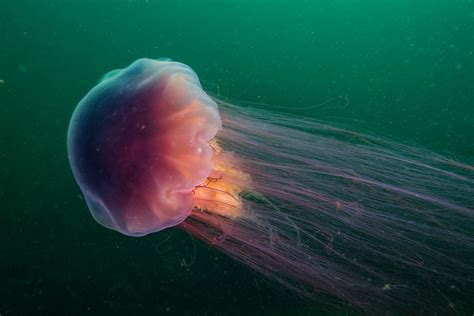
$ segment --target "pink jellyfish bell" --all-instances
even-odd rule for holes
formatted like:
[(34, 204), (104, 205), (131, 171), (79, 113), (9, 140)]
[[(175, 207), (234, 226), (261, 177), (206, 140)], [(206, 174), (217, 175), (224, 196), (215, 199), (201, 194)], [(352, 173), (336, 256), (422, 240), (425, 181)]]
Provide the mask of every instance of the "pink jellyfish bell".
[[(213, 159), (215, 151), (211, 142), (222, 125), (216, 103), (202, 89), (198, 78), (191, 68), (181, 63), (146, 59), (139, 59), (125, 69), (110, 72), (81, 100), (74, 113), (69, 127), (68, 142), (69, 158), (74, 175), (82, 190), (93, 217), (103, 225), (127, 235), (140, 236), (179, 224), (185, 219), (196, 205), (195, 189), (207, 179), (213, 168)], [(205, 192), (200, 188), (201, 196), (206, 196)], [(202, 201), (203, 206), (210, 204)]]

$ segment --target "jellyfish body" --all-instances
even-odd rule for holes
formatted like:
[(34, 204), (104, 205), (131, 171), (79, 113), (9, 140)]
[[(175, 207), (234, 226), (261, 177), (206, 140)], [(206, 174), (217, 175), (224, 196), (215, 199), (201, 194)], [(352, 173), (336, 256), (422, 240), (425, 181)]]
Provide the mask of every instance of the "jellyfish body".
[(177, 226), (219, 249), (256, 271), (307, 298), (317, 297), (319, 293), (328, 294), (346, 304), (371, 312), (451, 312), (455, 306), (473, 307), (469, 300), (474, 293), (474, 166), (454, 161), (426, 150), (401, 144), (382, 137), (361, 134), (306, 118), (269, 112), (252, 106), (240, 106), (208, 95), (202, 90), (196, 75), (189, 67), (173, 61), (140, 59), (125, 69), (111, 72), (80, 102), (71, 119), (68, 137), (68, 151), (72, 170), (94, 218), (103, 225), (128, 235), (139, 236), (173, 226)]
[(192, 69), (181, 63), (139, 59), (126, 69), (112, 71), (105, 75), (99, 84), (86, 95), (76, 108), (69, 127), (68, 142), (69, 158), (73, 172), (93, 216), (101, 224), (125, 234), (139, 236), (178, 224), (188, 216), (194, 206), (191, 190), (206, 179), (212, 167), (212, 151), (207, 142), (216, 135), (221, 123), (216, 104), (202, 90), (198, 79)]

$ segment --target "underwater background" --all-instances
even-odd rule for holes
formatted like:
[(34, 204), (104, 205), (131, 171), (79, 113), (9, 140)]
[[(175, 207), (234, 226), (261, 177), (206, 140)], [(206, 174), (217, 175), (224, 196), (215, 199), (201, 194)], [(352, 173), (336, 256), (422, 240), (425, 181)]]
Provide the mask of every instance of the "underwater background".
[[(107, 71), (128, 66), (134, 59), (167, 57), (191, 66), (199, 76), (205, 89), (222, 97), (275, 105), (275, 110), (313, 117), (375, 135), (389, 136), (415, 146), (428, 148), (463, 162), (474, 164), (474, 2), (469, 0), (376, 1), (372, 0), (244, 1), (80, 0), (44, 0), (14, 1), (0, 0), (0, 315), (167, 314), (205, 315), (246, 314), (295, 315), (330, 314), (359, 314), (348, 307), (335, 307), (333, 301), (322, 296), (316, 302), (306, 302), (265, 280), (238, 263), (176, 228), (138, 238), (126, 237), (98, 225), (90, 215), (81, 193), (72, 176), (66, 155), (66, 132), (70, 117), (77, 103)], [(349, 106), (337, 101), (310, 108), (337, 96), (344, 96), (350, 101)], [(468, 315), (473, 311), (457, 311)]]

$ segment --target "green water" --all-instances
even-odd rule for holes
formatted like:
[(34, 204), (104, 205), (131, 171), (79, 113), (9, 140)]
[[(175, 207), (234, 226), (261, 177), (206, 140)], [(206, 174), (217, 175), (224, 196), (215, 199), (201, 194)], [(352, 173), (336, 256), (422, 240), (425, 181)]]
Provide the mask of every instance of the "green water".
[[(308, 304), (279, 289), (220, 253), (195, 241), (183, 232), (171, 230), (141, 238), (125, 237), (95, 224), (70, 173), (66, 153), (66, 130), (71, 113), (79, 100), (107, 71), (125, 66), (139, 57), (169, 57), (192, 66), (208, 90), (226, 97), (289, 107), (286, 111), (340, 123), (353, 128), (392, 137), (434, 150), (468, 163), (474, 163), (474, 4), (472, 0), (393, 1), (334, 0), (282, 1), (184, 1), (132, 0), (128, 1), (54, 0), (0, 1), (0, 241), (0, 315), (43, 314), (79, 315), (88, 314), (255, 314), (305, 314), (332, 313), (324, 297), (318, 303)], [(290, 108), (319, 104), (338, 95), (346, 96), (351, 103), (346, 108), (336, 102), (311, 110), (298, 110)]]

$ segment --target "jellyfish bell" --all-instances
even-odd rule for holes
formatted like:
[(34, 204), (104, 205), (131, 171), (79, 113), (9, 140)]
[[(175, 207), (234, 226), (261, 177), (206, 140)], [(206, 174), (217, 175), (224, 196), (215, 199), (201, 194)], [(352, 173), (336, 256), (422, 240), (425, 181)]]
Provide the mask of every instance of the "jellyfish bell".
[(74, 176), (96, 221), (109, 228), (130, 236), (141, 236), (173, 226), (177, 226), (305, 298), (314, 298), (320, 293), (327, 294), (345, 304), (373, 313), (451, 312), (454, 305), (471, 308), (470, 298), (474, 295), (474, 257), (465, 255), (474, 252), (474, 167), (439, 155), (427, 150), (399, 143), (387, 138), (359, 133), (308, 118), (275, 113), (213, 97), (204, 92), (194, 71), (184, 64), (167, 60), (139, 59), (126, 68), (109, 72), (78, 104), (72, 116), (68, 132), (68, 155)]
[[(126, 68), (109, 72), (101, 80), (79, 103), (71, 119), (68, 137), (68, 151), (72, 170), (93, 216), (100, 224), (127, 235), (140, 236), (179, 224), (188, 216), (198, 201), (199, 207), (213, 209), (205, 199), (211, 195), (203, 184), (213, 170), (214, 165), (222, 169), (230, 160), (217, 153), (217, 144), (210, 143), (222, 125), (216, 103), (203, 91), (196, 75), (190, 67), (177, 62), (140, 59)], [(216, 187), (217, 181), (209, 186)]]

